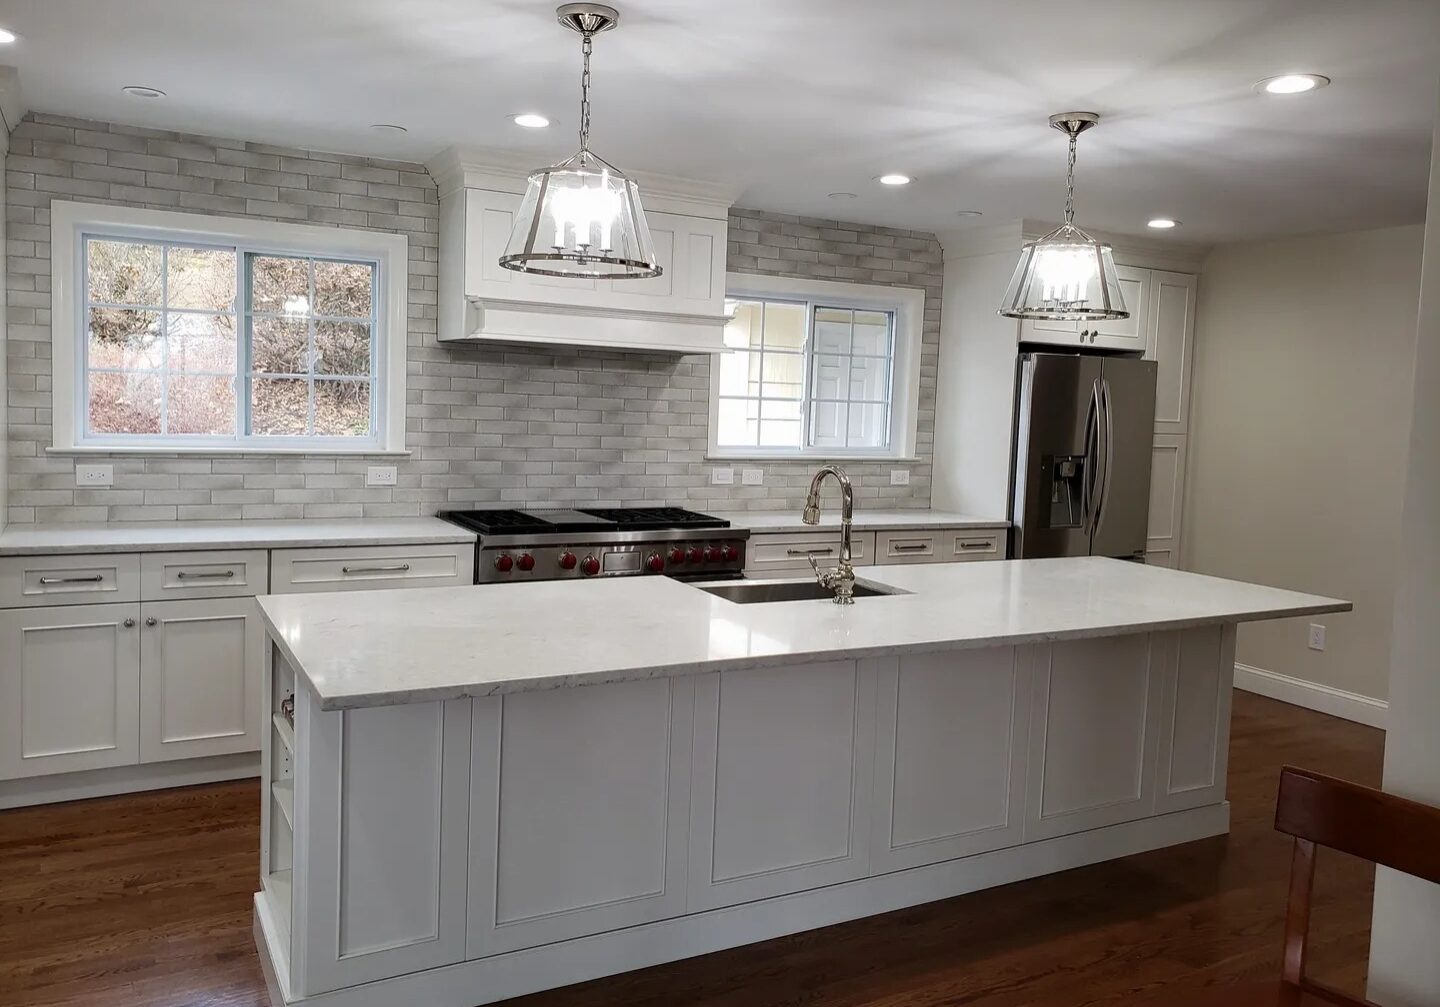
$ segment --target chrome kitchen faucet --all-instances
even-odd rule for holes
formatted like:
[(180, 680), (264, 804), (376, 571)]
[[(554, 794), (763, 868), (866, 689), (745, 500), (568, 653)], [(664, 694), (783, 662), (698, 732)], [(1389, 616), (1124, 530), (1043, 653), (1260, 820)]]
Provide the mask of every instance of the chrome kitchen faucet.
[(842, 605), (853, 604), (855, 578), (852, 562), (853, 487), (847, 475), (839, 466), (827, 465), (819, 469), (811, 481), (802, 516), (803, 522), (808, 525), (818, 525), (820, 513), (819, 492), (826, 475), (834, 477), (840, 486), (842, 503), (840, 554), (837, 566), (822, 571), (814, 555), (808, 557), (820, 585), (835, 592), (833, 602)]

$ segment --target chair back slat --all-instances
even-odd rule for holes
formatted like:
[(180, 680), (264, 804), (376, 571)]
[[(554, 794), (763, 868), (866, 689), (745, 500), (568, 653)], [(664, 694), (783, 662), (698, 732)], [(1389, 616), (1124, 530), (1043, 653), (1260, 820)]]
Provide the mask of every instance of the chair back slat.
[(1385, 792), (1294, 767), (1284, 767), (1281, 777), (1275, 824), (1276, 830), (1440, 884), (1440, 809)]

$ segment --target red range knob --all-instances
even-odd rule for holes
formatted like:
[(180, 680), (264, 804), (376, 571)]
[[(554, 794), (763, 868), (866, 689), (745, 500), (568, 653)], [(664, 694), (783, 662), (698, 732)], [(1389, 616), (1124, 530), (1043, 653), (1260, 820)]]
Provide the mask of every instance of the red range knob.
[(573, 553), (566, 551), (559, 556), (558, 563), (561, 568), (567, 570), (571, 570), (575, 568), (577, 564), (577, 558)]
[(724, 546), (723, 554), (724, 560), (728, 562), (735, 562), (739, 557), (739, 551), (735, 546), (731, 545)]
[(601, 565), (599, 560), (592, 555), (584, 557), (580, 564), (580, 568), (582, 573), (587, 576), (593, 576), (600, 572)]
[(673, 547), (669, 553), (669, 564), (676, 565), (683, 563), (685, 559), (685, 554), (684, 550), (678, 547)]
[(686, 558), (689, 563), (697, 563), (702, 562), (704, 558), (704, 554), (699, 547), (693, 547), (688, 550)]
[(502, 554), (495, 558), (494, 565), (495, 569), (502, 573), (507, 573), (511, 571), (514, 565), (514, 560), (507, 554)]
[(651, 553), (647, 559), (647, 566), (650, 571), (656, 573), (662, 573), (665, 568), (665, 558), (659, 553)]
[(707, 547), (704, 552), (704, 562), (719, 562), (722, 558), (722, 551), (717, 547)]
[(521, 555), (518, 559), (517, 564), (519, 569), (527, 572), (533, 570), (535, 565), (535, 561), (532, 555), (527, 553)]

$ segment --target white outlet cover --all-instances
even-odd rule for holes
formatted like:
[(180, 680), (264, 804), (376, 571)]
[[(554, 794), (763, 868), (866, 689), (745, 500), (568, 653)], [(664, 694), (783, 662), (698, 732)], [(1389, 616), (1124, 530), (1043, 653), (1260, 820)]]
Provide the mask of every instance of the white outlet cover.
[(366, 480), (366, 486), (395, 486), (397, 482), (397, 466), (368, 466)]
[(75, 486), (80, 487), (109, 487), (113, 485), (113, 464), (76, 464), (75, 469)]
[(732, 468), (726, 467), (718, 467), (712, 469), (711, 483), (715, 485), (733, 485), (734, 481), (734, 472)]
[(1321, 624), (1310, 624), (1308, 628), (1308, 639), (1307, 643), (1309, 648), (1318, 651), (1324, 651), (1326, 643), (1326, 627)]
[(910, 471), (907, 469), (893, 469), (890, 473), (890, 484), (893, 486), (902, 486), (909, 485), (910, 481)]
[(757, 468), (746, 468), (742, 470), (742, 485), (755, 486), (763, 485), (764, 479), (764, 470)]

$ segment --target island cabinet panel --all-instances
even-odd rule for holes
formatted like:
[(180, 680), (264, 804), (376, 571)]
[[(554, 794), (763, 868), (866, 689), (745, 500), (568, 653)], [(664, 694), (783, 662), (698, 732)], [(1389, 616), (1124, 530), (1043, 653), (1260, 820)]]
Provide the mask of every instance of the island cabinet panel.
[(293, 977), (299, 990), (308, 995), (462, 961), (465, 953), (467, 817), (470, 751), (470, 700), (431, 702), (320, 713), (306, 688), (297, 693), (297, 760), (304, 782), (295, 792), (294, 917)]
[(474, 702), (471, 775), (468, 957), (475, 958), (676, 916), (685, 913), (693, 679), (665, 678), (580, 688), (567, 688), (478, 699)]
[(908, 656), (884, 662), (878, 671), (874, 807), (870, 873), (910, 868), (1020, 844), (1022, 839), (1025, 775), (1031, 693), (1028, 662), (1018, 661), (1016, 647)]
[(135, 764), (138, 758), (140, 632), (138, 628), (139, 604), (101, 604), (20, 609), (0, 612), (0, 780)]
[(253, 598), (222, 598), (150, 602), (142, 610), (140, 697), (140, 760), (146, 762), (253, 751), (260, 748), (261, 679), (265, 640), (260, 615)]
[(869, 812), (872, 781), (876, 665), (869, 662), (844, 661), (714, 674), (697, 679), (692, 786), (689, 907), (690, 912), (828, 885), (864, 876), (868, 872)]
[(1146, 634), (1059, 643), (1029, 648), (1034, 674), (1034, 702), (1024, 838), (1028, 842), (1139, 819), (1151, 815), (1155, 803), (1156, 758), (1160, 720), (1163, 661), (1153, 661), (1150, 635)]
[(1182, 632), (1156, 635), (1157, 648), (1163, 645), (1165, 663), (1158, 789), (1156, 813), (1164, 813), (1219, 803), (1224, 800), (1228, 755), (1228, 729), (1233, 686), (1235, 626), (1206, 627)]

